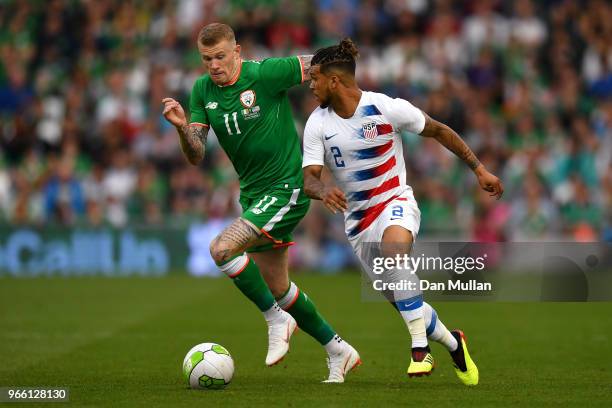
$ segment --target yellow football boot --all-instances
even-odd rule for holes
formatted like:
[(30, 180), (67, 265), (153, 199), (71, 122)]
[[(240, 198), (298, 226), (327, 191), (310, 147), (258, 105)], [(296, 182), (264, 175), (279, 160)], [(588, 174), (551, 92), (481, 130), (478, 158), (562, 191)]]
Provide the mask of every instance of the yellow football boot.
[(467, 348), (465, 334), (460, 330), (454, 330), (450, 332), (457, 341), (459, 346), (456, 351), (450, 353), (453, 360), (456, 374), (463, 384), (467, 386), (474, 386), (478, 384), (479, 380), (479, 370), (470, 356)]
[(408, 368), (407, 373), (409, 377), (419, 377), (427, 375), (430, 375), (434, 368), (434, 359), (430, 352), (429, 346), (425, 348), (414, 348), (412, 351), (412, 355), (410, 364)]

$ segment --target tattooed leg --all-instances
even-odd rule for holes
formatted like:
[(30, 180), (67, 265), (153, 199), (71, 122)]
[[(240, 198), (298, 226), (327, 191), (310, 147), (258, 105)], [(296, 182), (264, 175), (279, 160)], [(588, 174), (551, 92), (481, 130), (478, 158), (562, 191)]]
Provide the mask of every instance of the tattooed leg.
[(238, 218), (215, 238), (210, 245), (210, 251), (213, 258), (218, 265), (226, 262), (233, 257), (244, 252), (248, 248), (252, 246), (262, 244), (267, 242), (268, 238), (264, 236), (249, 222), (241, 218)]
[(211, 255), (221, 271), (231, 278), (236, 287), (262, 311), (267, 320), (277, 318), (283, 313), (276, 303), (273, 295), (263, 278), (257, 264), (251, 260), (251, 257), (243, 253), (249, 246), (256, 245), (266, 238), (249, 222), (239, 217), (212, 241), (210, 247)]
[[(311, 299), (293, 283), (290, 285), (288, 277), (288, 259), (286, 247), (247, 255), (241, 253), (249, 247), (271, 241), (263, 235), (249, 221), (239, 218), (214, 239), (211, 245), (211, 253), (219, 268), (230, 277), (237, 288), (260, 309), (269, 323), (269, 350), (265, 361), (269, 366), (287, 351), (288, 347), (283, 350), (278, 345), (287, 345), (287, 333), (292, 333), (296, 324), (323, 345), (329, 344), (336, 334), (334, 330), (320, 314)], [(281, 309), (280, 302), (286, 308), (286, 312)], [(278, 336), (282, 337), (285, 341), (278, 341)]]

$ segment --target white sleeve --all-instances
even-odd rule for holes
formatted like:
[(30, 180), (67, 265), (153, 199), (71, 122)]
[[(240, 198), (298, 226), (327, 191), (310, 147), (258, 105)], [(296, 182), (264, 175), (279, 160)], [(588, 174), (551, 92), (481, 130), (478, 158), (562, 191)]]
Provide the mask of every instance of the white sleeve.
[(412, 133), (419, 134), (422, 132), (425, 126), (425, 116), (423, 112), (406, 100), (399, 98), (391, 98), (385, 95), (384, 101), (382, 104), (383, 112), (390, 120), (393, 127), (399, 129), (408, 131)]
[(310, 116), (307, 122), (304, 130), (303, 145), (303, 161), (302, 166), (303, 168), (311, 165), (317, 165), (324, 166), (324, 150), (322, 126), (322, 121), (320, 115), (319, 116), (315, 110)]

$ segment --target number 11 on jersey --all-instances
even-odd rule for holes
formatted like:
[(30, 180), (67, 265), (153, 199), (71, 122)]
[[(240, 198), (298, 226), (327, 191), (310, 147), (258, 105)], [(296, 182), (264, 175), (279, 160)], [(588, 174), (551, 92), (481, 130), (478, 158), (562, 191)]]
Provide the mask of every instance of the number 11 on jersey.
[[(232, 116), (233, 120), (236, 130), (236, 134), (241, 134), (240, 127), (239, 129), (237, 118), (237, 112), (232, 112)], [(233, 135), (233, 133), (229, 123), (229, 115), (227, 112), (224, 116), (226, 128), (227, 130), (229, 135)]]

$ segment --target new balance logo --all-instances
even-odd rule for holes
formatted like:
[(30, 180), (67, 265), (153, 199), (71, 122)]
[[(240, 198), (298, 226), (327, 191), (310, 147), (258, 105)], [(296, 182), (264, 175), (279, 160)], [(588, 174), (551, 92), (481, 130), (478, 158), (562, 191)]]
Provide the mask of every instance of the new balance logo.
[(213, 110), (217, 108), (218, 107), (218, 103), (216, 102), (208, 102), (205, 107), (206, 109), (210, 109)]

